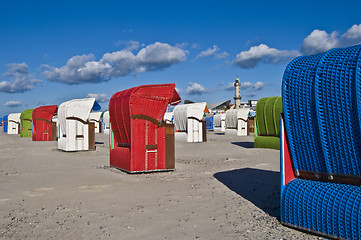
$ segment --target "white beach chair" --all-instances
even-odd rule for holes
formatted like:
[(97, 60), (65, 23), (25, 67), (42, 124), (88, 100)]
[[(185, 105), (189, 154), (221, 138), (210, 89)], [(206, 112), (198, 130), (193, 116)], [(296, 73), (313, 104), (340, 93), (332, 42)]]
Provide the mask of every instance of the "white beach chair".
[(109, 111), (105, 111), (103, 114), (102, 120), (103, 124), (103, 133), (105, 134), (109, 134), (110, 132), (110, 124)]
[(58, 109), (59, 132), (58, 149), (65, 151), (82, 151), (91, 149), (95, 149), (94, 123), (89, 122), (90, 113), (93, 107), (95, 102), (95, 98), (87, 98), (85, 99), (76, 99), (65, 102), (60, 105)]
[(239, 136), (247, 136), (247, 123), (249, 108), (242, 108), (240, 109), (231, 109), (226, 112), (226, 121), (225, 119), (227, 133), (231, 133), (231, 132), (236, 134)]
[(20, 117), (21, 113), (10, 113), (8, 117), (8, 134), (20, 134)]
[(174, 122), (176, 126), (177, 132), (186, 132), (187, 136), (187, 142), (202, 142), (206, 139), (203, 139), (203, 125), (202, 121), (204, 113), (206, 106), (206, 102), (196, 103), (189, 104), (179, 105), (175, 107), (173, 112), (174, 118)]
[(103, 129), (102, 130), (102, 125), (101, 118), (102, 112), (91, 112), (89, 116), (89, 120), (90, 122), (94, 122), (95, 126), (95, 133), (101, 133)]

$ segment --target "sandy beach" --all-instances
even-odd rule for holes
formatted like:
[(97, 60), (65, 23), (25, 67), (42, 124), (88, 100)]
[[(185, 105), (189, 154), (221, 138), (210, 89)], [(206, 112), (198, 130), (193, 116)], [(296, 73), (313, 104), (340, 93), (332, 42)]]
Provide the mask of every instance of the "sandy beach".
[(253, 136), (245, 137), (209, 132), (207, 143), (196, 143), (176, 142), (176, 171), (145, 174), (129, 174), (109, 167), (109, 154), (108, 135), (96, 134), (96, 151), (80, 152), (62, 152), (57, 149), (57, 142), (34, 142), (29, 138), (21, 138), (17, 135), (7, 135), (1, 131), (0, 136), (0, 239), (319, 239), (317, 237), (282, 226), (278, 221), (280, 192), (279, 151), (275, 150), (253, 148)]

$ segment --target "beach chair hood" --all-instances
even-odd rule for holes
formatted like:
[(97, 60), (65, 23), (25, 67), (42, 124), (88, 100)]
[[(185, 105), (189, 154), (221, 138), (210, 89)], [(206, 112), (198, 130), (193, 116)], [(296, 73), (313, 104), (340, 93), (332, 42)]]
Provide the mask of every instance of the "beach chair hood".
[(118, 142), (130, 144), (131, 139), (131, 123), (130, 125), (131, 118), (145, 118), (151, 121), (155, 122), (159, 125), (163, 120), (164, 114), (166, 111), (168, 104), (176, 104), (180, 102), (179, 94), (175, 90), (175, 84), (161, 84), (159, 85), (145, 85), (132, 88), (115, 93), (112, 97), (109, 103), (110, 121), (115, 138)]

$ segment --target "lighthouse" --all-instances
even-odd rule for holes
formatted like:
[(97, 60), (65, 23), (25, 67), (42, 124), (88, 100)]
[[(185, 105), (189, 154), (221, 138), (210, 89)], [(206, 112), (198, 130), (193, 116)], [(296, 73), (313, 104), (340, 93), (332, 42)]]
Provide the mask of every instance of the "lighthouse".
[(234, 96), (235, 102), (235, 109), (239, 109), (241, 104), (240, 85), (241, 87), (240, 81), (238, 77), (236, 77), (234, 85), (235, 87), (235, 98)]

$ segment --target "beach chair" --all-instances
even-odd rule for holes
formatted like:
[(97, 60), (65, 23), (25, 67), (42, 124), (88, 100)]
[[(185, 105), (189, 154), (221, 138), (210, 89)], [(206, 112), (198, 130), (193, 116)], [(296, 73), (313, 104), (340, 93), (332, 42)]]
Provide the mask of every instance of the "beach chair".
[(59, 133), (58, 145), (58, 149), (65, 151), (80, 151), (95, 150), (95, 126), (94, 122), (89, 121), (90, 112), (93, 110), (100, 110), (100, 105), (96, 102), (94, 98), (87, 98), (83, 99), (74, 99), (63, 103), (59, 106), (58, 111)]
[(226, 121), (226, 114), (224, 113), (219, 113), (214, 115), (214, 131), (217, 132), (225, 132), (226, 128), (225, 119)]
[(32, 140), (35, 141), (56, 141), (57, 139), (57, 122), (53, 120), (54, 115), (57, 114), (57, 109), (58, 109), (57, 105), (50, 105), (48, 106), (42, 106), (34, 109), (32, 113), (33, 127), (33, 131)]
[(206, 124), (206, 129), (209, 130), (214, 130), (214, 116), (209, 116), (205, 118)]
[(20, 134), (20, 117), (21, 113), (12, 113), (8, 115), (8, 124), (7, 133), (10, 134)]
[(145, 85), (128, 89), (114, 94), (109, 103), (109, 111), (111, 127), (110, 142), (110, 166), (132, 173), (159, 171), (167, 171), (175, 169), (174, 134), (174, 125), (167, 123), (163, 120), (168, 104), (179, 104), (180, 98), (175, 89), (175, 84), (160, 84), (158, 85)]
[(3, 132), (6, 132), (7, 134), (8, 128), (8, 115), (4, 115), (2, 121), (3, 119)]
[(179, 105), (175, 107), (173, 112), (174, 116), (174, 122), (178, 133), (179, 132), (186, 132), (187, 136), (187, 142), (206, 142), (206, 122), (202, 120), (204, 115), (207, 110), (206, 106), (206, 102), (202, 102), (200, 103), (195, 103)]
[(94, 123), (95, 129), (95, 133), (102, 133), (103, 130), (101, 118), (102, 112), (91, 112), (89, 116), (89, 121)]
[(20, 137), (32, 137), (33, 128), (32, 125), (33, 125), (32, 120), (32, 115), (33, 109), (28, 109), (24, 111), (23, 111), (20, 116), (20, 125), (21, 123)]
[(226, 112), (225, 124), (226, 132), (230, 131), (234, 132), (239, 136), (246, 136), (248, 135), (247, 128), (247, 122), (249, 110), (249, 108), (241, 108), (239, 109), (231, 109), (227, 111)]
[(256, 121), (255, 125), (256, 131), (255, 130), (254, 148), (267, 148), (280, 150), (280, 146), (279, 127), (280, 115), (282, 112), (282, 97), (268, 97), (260, 99), (257, 103), (256, 110)]
[(102, 118), (103, 133), (105, 134), (109, 134), (110, 132), (110, 124), (109, 111), (105, 111), (102, 115), (102, 116), (101, 120)]
[(282, 91), (284, 116), (281, 122), (281, 222), (287, 226), (331, 238), (342, 239), (361, 239), (361, 132), (360, 128), (361, 104), (361, 45), (344, 48), (332, 49), (324, 53), (308, 56), (301, 56), (291, 61), (284, 72)]

